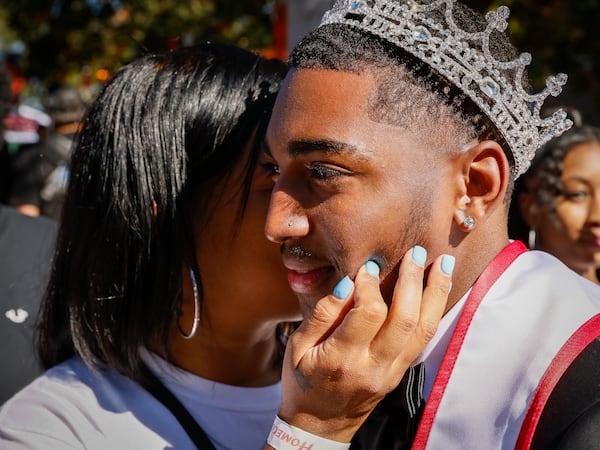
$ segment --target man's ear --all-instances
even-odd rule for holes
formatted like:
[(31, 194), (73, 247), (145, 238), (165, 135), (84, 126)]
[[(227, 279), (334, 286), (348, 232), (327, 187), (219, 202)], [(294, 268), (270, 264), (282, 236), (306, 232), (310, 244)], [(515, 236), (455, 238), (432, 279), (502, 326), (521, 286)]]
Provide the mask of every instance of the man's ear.
[(499, 206), (506, 201), (506, 194), (509, 182), (510, 170), (508, 160), (501, 146), (496, 141), (486, 140), (473, 145), (465, 151), (461, 160), (463, 165), (462, 176), (464, 194), (459, 201), (454, 216), (457, 225), (465, 231), (469, 231), (485, 220)]

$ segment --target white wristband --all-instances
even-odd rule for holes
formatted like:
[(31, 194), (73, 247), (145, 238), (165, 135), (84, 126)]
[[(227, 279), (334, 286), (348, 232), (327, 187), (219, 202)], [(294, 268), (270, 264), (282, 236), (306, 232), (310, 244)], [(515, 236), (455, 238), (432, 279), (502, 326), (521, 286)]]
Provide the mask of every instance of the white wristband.
[(327, 439), (310, 433), (288, 424), (276, 416), (270, 433), (267, 440), (267, 444), (277, 450), (346, 450), (350, 448), (350, 443), (344, 443)]

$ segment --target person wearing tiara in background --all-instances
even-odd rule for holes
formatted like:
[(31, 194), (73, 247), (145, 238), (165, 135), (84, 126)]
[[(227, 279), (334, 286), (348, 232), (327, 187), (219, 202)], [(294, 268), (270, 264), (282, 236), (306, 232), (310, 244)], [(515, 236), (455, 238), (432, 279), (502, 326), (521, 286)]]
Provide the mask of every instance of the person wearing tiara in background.
[(571, 109), (571, 114), (575, 126), (565, 134), (545, 145), (540, 151), (525, 174), (517, 181), (509, 218), (509, 231), (512, 237), (520, 239), (528, 243), (528, 248), (546, 251), (561, 260), (574, 271), (600, 285), (600, 127), (584, 124), (579, 111)]
[[(289, 70), (279, 92), (265, 138), (265, 164), (271, 164), (275, 182), (265, 228), (268, 239), (279, 243), (288, 278), (304, 309), (304, 321), (288, 342), (283, 369), (283, 402), (268, 441), (271, 447), (282, 450), (293, 448), (281, 436), (321, 437), (337, 449), (435, 449), (600, 448), (600, 340), (600, 287), (577, 275), (549, 253), (528, 250), (522, 242), (509, 240), (507, 221), (512, 185), (528, 166), (537, 149), (572, 126), (562, 110), (548, 116), (539, 114), (546, 97), (559, 95), (567, 75), (550, 76), (543, 91), (531, 95), (524, 77), (531, 55), (517, 53), (505, 35), (509, 10), (504, 6), (484, 16), (455, 1), (339, 0), (324, 16), (320, 26), (305, 37), (291, 52)], [(417, 323), (429, 302), (414, 308), (412, 320), (396, 321), (397, 294), (406, 290), (396, 279), (406, 261), (405, 252), (417, 244), (412, 256), (426, 273), (443, 253), (441, 269), (450, 272), (456, 263), (449, 297), (441, 322)], [(399, 332), (412, 329), (431, 340), (406, 373), (405, 346)], [(362, 267), (366, 260), (378, 265), (379, 286), (366, 285)]]

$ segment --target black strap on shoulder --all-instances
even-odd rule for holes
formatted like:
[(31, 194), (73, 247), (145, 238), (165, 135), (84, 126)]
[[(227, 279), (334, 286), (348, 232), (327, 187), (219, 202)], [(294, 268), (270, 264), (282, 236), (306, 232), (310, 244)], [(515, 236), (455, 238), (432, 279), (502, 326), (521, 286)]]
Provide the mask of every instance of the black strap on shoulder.
[(205, 432), (183, 405), (173, 394), (146, 366), (144, 370), (145, 381), (142, 382), (143, 387), (166, 407), (179, 422), (195, 445), (198, 450), (217, 450), (212, 443)]

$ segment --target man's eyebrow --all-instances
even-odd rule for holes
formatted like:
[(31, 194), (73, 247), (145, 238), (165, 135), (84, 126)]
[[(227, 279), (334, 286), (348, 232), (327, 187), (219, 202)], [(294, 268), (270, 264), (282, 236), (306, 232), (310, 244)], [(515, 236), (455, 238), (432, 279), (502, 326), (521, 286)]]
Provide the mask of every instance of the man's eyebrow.
[(360, 151), (359, 147), (348, 143), (332, 140), (318, 139), (320, 140), (301, 140), (293, 141), (288, 144), (288, 153), (292, 156), (299, 156), (314, 152), (320, 152), (340, 154), (344, 152), (355, 153)]

